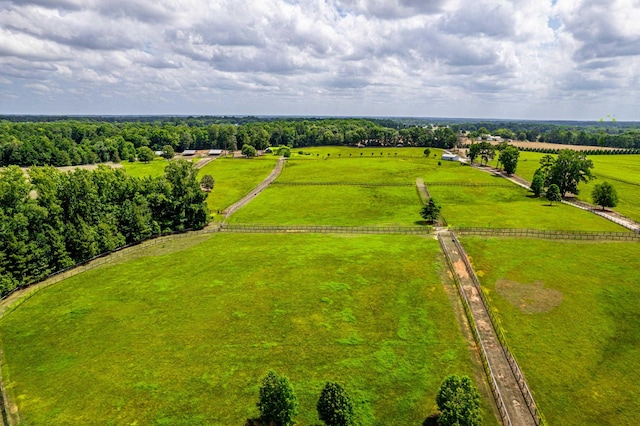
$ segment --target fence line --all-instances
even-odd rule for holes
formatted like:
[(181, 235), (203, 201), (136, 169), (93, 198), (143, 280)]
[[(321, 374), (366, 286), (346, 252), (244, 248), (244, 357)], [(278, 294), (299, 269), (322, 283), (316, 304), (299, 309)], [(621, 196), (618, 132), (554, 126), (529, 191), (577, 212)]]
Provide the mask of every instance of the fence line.
[(430, 234), (434, 228), (427, 226), (414, 227), (392, 226), (385, 227), (365, 226), (346, 226), (302, 225), (293, 225), (289, 226), (285, 225), (235, 224), (224, 224), (218, 229), (222, 232), (255, 233), (325, 233), (372, 234), (409, 234), (413, 235), (417, 234), (421, 235)]
[(509, 188), (513, 188), (513, 184), (497, 183), (487, 183), (465, 182), (425, 182), (425, 185), (432, 186), (451, 186), (474, 187), (496, 187)]
[(413, 183), (378, 183), (356, 182), (342, 182), (338, 181), (334, 182), (288, 182), (276, 181), (272, 183), (272, 185), (287, 186), (361, 186), (384, 187), (400, 187), (413, 186)]
[(480, 334), (471, 311), (470, 304), (457, 275), (452, 261), (443, 241), (442, 235), (437, 235), (447, 263), (452, 273), (454, 282), (460, 296), (465, 313), (467, 319), (475, 342), (480, 349), (480, 356), (486, 376), (489, 382), (489, 386), (497, 406), (503, 425), (507, 426), (511, 426), (512, 424), (505, 405), (503, 398), (497, 385), (497, 381), (487, 358), (485, 347), (480, 338)]
[[(471, 279), (480, 297), (485, 309), (489, 315), (490, 319), (499, 341), (503, 352), (515, 377), (519, 387), (527, 404), (529, 410), (534, 418), (537, 425), (541, 425), (542, 417), (538, 410), (532, 394), (527, 384), (523, 374), (516, 360), (512, 354), (505, 336), (503, 327), (490, 305), (485, 293), (482, 289), (478, 279), (466, 255), (460, 255), (461, 258), (465, 264)], [(463, 247), (452, 232), (454, 243), (459, 253), (465, 253)]]
[(570, 231), (550, 230), (519, 228), (496, 228), (462, 227), (458, 228), (452, 227), (451, 230), (461, 235), (489, 236), (502, 237), (524, 237), (544, 239), (569, 240), (619, 241), (640, 241), (640, 234), (629, 232), (620, 232), (606, 231), (602, 232), (582, 231)]

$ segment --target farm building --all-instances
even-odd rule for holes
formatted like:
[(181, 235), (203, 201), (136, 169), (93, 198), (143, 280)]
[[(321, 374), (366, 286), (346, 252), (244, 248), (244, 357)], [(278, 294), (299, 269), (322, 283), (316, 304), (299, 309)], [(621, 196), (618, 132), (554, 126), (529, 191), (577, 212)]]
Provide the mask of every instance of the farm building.
[(211, 149), (208, 154), (208, 155), (213, 156), (217, 156), (222, 155), (222, 150), (220, 149)]
[(196, 150), (183, 150), (185, 151), (181, 154), (184, 156), (192, 156), (196, 154)]
[(154, 154), (157, 156), (161, 156), (163, 155), (163, 151), (161, 150), (157, 150), (153, 152), (155, 153)]
[(272, 153), (272, 151), (271, 147), (267, 147), (264, 151), (264, 153)]
[(445, 151), (444, 151), (441, 158), (446, 161), (459, 161), (460, 159), (459, 155), (450, 153), (451, 152)]

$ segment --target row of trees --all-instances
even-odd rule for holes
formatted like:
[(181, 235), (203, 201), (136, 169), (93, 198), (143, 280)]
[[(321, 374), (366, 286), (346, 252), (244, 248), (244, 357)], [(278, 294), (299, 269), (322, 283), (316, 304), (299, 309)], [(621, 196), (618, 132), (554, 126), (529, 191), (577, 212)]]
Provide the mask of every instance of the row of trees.
[[(468, 376), (449, 375), (443, 380), (436, 397), (436, 401), (439, 411), (436, 415), (438, 426), (476, 426), (481, 424), (480, 405), (480, 394)], [(257, 404), (260, 414), (259, 419), (249, 419), (246, 425), (279, 426), (289, 426), (294, 424), (298, 409), (297, 398), (289, 379), (270, 370), (262, 380), (259, 392), (259, 400)], [(327, 382), (321, 392), (316, 406), (319, 418), (326, 426), (349, 426), (354, 425), (356, 420), (353, 401), (343, 386), (334, 382)]]
[(29, 180), (18, 166), (10, 166), (0, 170), (0, 283), (0, 295), (5, 295), (14, 289), (41, 279), (52, 273), (130, 243), (138, 242), (156, 234), (204, 227), (209, 219), (205, 202), (206, 196), (196, 178), (197, 171), (191, 163), (184, 161), (169, 162), (163, 177), (142, 179), (129, 176), (123, 169), (113, 169), (102, 165), (93, 171), (79, 169), (69, 173), (63, 173), (52, 167), (33, 167), (29, 169)]

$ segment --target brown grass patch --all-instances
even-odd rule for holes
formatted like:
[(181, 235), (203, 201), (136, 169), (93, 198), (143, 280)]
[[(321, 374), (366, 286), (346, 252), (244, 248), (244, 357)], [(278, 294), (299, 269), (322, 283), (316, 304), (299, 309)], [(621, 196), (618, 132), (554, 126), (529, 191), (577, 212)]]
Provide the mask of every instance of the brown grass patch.
[(559, 305), (563, 299), (562, 293), (553, 289), (545, 288), (542, 281), (537, 281), (531, 284), (524, 284), (512, 281), (502, 279), (496, 282), (496, 291), (514, 306), (524, 313), (541, 313), (550, 311)]

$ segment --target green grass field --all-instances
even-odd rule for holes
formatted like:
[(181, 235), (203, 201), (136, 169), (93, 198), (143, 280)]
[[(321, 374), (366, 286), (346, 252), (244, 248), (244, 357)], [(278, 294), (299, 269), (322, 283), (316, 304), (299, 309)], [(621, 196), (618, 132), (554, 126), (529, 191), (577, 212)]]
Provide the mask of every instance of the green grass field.
[[(327, 380), (342, 382), (355, 400), (359, 425), (420, 424), (433, 411), (435, 394), (443, 377), (450, 373), (474, 374), (469, 348), (462, 337), (441, 280), (443, 262), (436, 240), (407, 236), (357, 236), (217, 234), (209, 238), (197, 237), (191, 247), (182, 240), (159, 245), (122, 263), (87, 272), (43, 290), (0, 321), (3, 351), (4, 383), (19, 408), (25, 425), (108, 424), (234, 425), (259, 414), (255, 406), (260, 378), (271, 368), (291, 378), (300, 402), (299, 425), (318, 424), (315, 404), (321, 388)], [(485, 424), (497, 424), (485, 404)]]
[(157, 156), (154, 160), (148, 163), (140, 162), (134, 162), (124, 161), (121, 163), (127, 173), (132, 176), (137, 177), (153, 176), (155, 177), (164, 175), (164, 170), (168, 163), (166, 159)]
[(245, 159), (219, 158), (209, 163), (202, 168), (199, 173), (199, 178), (206, 174), (209, 174), (214, 177), (215, 183), (214, 189), (210, 193), (207, 199), (207, 204), (211, 213), (215, 214), (229, 206), (240, 199), (248, 193), (268, 176), (275, 166), (277, 157), (273, 156), (265, 156), (251, 159)]
[(468, 237), (462, 242), (507, 332), (507, 337), (540, 407), (550, 425), (589, 424), (634, 425), (640, 415), (640, 327), (640, 290), (638, 284), (640, 265), (640, 246), (636, 243), (578, 243), (507, 239), (483, 239)]
[(560, 203), (555, 203), (551, 207), (545, 198), (531, 198), (527, 190), (513, 185), (513, 188), (492, 187), (432, 186), (428, 187), (432, 197), (442, 205), (441, 213), (446, 219), (450, 226), (465, 227), (520, 228), (528, 228), (558, 230), (607, 231), (627, 232), (625, 228), (591, 213)]
[[(640, 155), (593, 155), (587, 157), (595, 163), (592, 172), (597, 178), (588, 183), (579, 185), (580, 194), (578, 198), (588, 202), (592, 202), (591, 193), (595, 184), (607, 181), (615, 187), (619, 198), (618, 206), (613, 209), (636, 221), (640, 221)], [(545, 154), (526, 152), (521, 152), (516, 174), (530, 181), (535, 171), (539, 166), (539, 160)]]
[(272, 185), (251, 202), (235, 213), (229, 219), (229, 223), (246, 223), (280, 225), (324, 225), (347, 226), (413, 226), (422, 219), (419, 214), (422, 204), (414, 186), (400, 187), (323, 186), (298, 186)]

